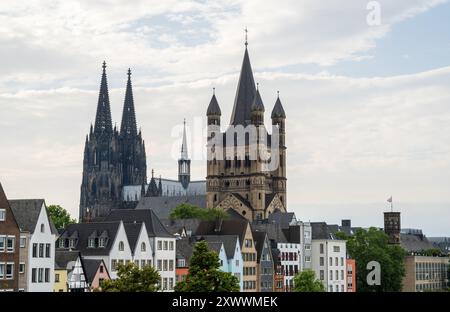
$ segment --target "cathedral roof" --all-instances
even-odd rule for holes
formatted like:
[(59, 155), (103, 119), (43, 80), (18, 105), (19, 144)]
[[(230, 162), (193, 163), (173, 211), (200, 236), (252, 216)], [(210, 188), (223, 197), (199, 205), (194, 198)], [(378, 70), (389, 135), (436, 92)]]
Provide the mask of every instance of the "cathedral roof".
[(102, 75), (99, 95), (96, 115), (95, 124), (95, 128), (94, 132), (97, 134), (101, 134), (105, 132), (108, 133), (112, 133), (112, 122), (110, 105), (107, 81), (106, 70), (106, 62), (103, 62), (103, 71)]
[(280, 100), (279, 95), (272, 111), (271, 118), (286, 118), (286, 115)]
[(251, 120), (251, 104), (252, 104), (256, 94), (256, 88), (247, 47), (246, 47), (239, 80), (233, 109), (230, 122), (230, 125), (241, 125), (245, 126), (249, 124)]
[(122, 135), (129, 135), (133, 136), (137, 135), (137, 130), (135, 110), (134, 103), (132, 87), (131, 76), (131, 68), (128, 71), (128, 78), (125, 96), (122, 118), (121, 126), (120, 131)]

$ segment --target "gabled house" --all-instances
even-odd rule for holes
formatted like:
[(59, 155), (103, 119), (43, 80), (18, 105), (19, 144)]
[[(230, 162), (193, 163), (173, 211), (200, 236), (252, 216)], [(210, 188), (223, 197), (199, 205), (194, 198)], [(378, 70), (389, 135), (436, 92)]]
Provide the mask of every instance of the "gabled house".
[(254, 240), (257, 253), (257, 291), (260, 292), (272, 292), (274, 289), (273, 285), (274, 281), (274, 264), (272, 256), (271, 247), (268, 237), (266, 232), (256, 231), (252, 232)]
[(31, 292), (52, 292), (54, 287), (55, 241), (57, 235), (57, 231), (49, 216), (44, 199), (25, 199), (23, 200), (10, 200), (9, 202), (20, 229), (20, 253), (19, 286), (20, 290)]
[(197, 237), (199, 240), (203, 239), (212, 244), (212, 243), (221, 242), (223, 245), (224, 250), (227, 258), (226, 262), (227, 266), (223, 266), (224, 271), (232, 274), (238, 278), (239, 283), (240, 287), (240, 291), (244, 291), (244, 282), (243, 278), (244, 268), (244, 263), (242, 255), (239, 236), (237, 235), (202, 235)]
[(107, 221), (122, 221), (125, 223), (144, 223), (146, 227), (147, 232), (151, 248), (153, 260), (152, 261), (153, 265), (159, 272), (161, 276), (161, 287), (163, 291), (173, 291), (175, 283), (176, 237), (169, 233), (155, 213), (150, 209), (118, 209), (116, 210), (112, 210), (109, 215), (104, 219)]
[(82, 259), (83, 266), (85, 274), (86, 280), (91, 290), (93, 290), (100, 287), (102, 281), (110, 279), (109, 273), (107, 269), (106, 265), (103, 260), (91, 259)]
[(192, 256), (193, 250), (193, 243), (190, 239), (186, 238), (181, 238), (176, 241), (176, 262), (175, 267), (176, 265), (176, 282), (181, 282), (185, 279), (189, 271), (190, 260)]
[(79, 251), (84, 259), (103, 260), (110, 275), (113, 279), (117, 277), (117, 264), (126, 264), (133, 261), (132, 251), (123, 222), (118, 221), (116, 222), (101, 222), (74, 224), (69, 225), (59, 237), (57, 245), (58, 250), (74, 250)]
[(134, 223), (124, 223), (124, 225), (130, 247), (131, 248), (132, 256), (134, 262), (137, 267), (142, 268), (147, 265), (152, 266), (153, 257), (153, 253), (152, 248), (146, 227), (144, 223), (132, 222)]
[(240, 247), (242, 253), (243, 263), (243, 291), (248, 292), (255, 292), (257, 289), (257, 273), (256, 250), (250, 224), (247, 220), (231, 219), (227, 220), (207, 221), (201, 222), (197, 229), (196, 236), (211, 235), (238, 235)]
[[(55, 291), (60, 292), (86, 292), (90, 290), (88, 281), (87, 280), (85, 272), (81, 255), (80, 251), (63, 250), (59, 250), (55, 252), (55, 271), (58, 273), (55, 273)], [(64, 289), (63, 280), (66, 279), (66, 288)]]
[(1, 184), (0, 185), (0, 291), (19, 291), (19, 276), (24, 273), (19, 273), (21, 267), (19, 263), (20, 247), (19, 248), (20, 232), (19, 225), (11, 208)]

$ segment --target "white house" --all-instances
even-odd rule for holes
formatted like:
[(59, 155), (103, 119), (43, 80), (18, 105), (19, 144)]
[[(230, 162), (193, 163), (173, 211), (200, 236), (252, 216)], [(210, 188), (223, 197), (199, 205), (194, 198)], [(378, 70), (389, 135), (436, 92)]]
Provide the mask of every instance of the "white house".
[(21, 259), (19, 274), (22, 274), (24, 283), (21, 287), (20, 291), (37, 292), (52, 292), (54, 283), (55, 243), (57, 232), (49, 217), (44, 199), (31, 199), (29, 200), (10, 200), (9, 202), (22, 233), (20, 245), (27, 256)]
[(173, 291), (175, 284), (176, 239), (174, 235), (170, 234), (153, 211), (150, 209), (118, 209), (112, 211), (106, 218), (107, 221), (123, 221), (125, 224), (130, 223), (144, 223), (146, 228), (152, 253), (153, 253), (152, 262), (154, 267), (159, 271), (161, 278), (161, 285), (162, 291)]
[(346, 273), (346, 241), (337, 239), (329, 230), (326, 223), (311, 223), (312, 229), (312, 267), (316, 274), (316, 277), (321, 280), (327, 292), (347, 292)]

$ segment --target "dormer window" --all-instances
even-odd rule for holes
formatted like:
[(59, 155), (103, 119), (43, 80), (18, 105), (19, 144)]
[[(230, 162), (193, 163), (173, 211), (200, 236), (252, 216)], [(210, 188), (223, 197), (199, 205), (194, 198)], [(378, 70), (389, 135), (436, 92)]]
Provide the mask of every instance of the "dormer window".
[(94, 248), (95, 246), (95, 239), (93, 238), (89, 238), (88, 241), (88, 247), (90, 248)]
[(65, 246), (65, 240), (64, 238), (60, 238), (58, 242), (59, 249), (60, 248), (64, 248)]
[(69, 248), (75, 248), (75, 239), (69, 239)]
[(105, 248), (106, 244), (106, 238), (99, 238), (99, 247), (101, 248)]

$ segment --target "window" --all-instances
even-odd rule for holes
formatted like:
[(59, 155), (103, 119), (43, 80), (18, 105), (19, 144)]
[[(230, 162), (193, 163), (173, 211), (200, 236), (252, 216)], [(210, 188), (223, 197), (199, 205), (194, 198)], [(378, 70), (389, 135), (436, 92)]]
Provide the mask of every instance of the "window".
[(14, 269), (14, 264), (12, 263), (6, 263), (6, 279), (13, 279)]
[(168, 260), (163, 260), (163, 271), (167, 271), (168, 269)]
[(93, 238), (89, 238), (88, 241), (88, 248), (94, 248), (95, 246), (95, 239)]
[(333, 280), (333, 272), (334, 271), (330, 270), (329, 275), (329, 279), (332, 280)]
[(187, 266), (184, 264), (186, 264), (185, 259), (178, 259), (177, 262), (177, 267), (181, 267), (180, 268)]
[(344, 280), (344, 270), (341, 270), (341, 279)]
[(162, 241), (158, 241), (158, 250), (162, 250)]
[(50, 282), (50, 270), (49, 268), (45, 268), (45, 282), (48, 283)]
[(55, 280), (56, 284), (58, 282), (60, 282), (60, 274), (55, 274)]
[(6, 210), (4, 209), (0, 209), (0, 221), (5, 221), (6, 219)]
[(121, 251), (124, 251), (124, 245), (123, 241), (120, 241), (119, 244), (118, 248), (120, 252)]
[(69, 242), (69, 248), (74, 248), (75, 246), (75, 239), (70, 239)]
[(340, 252), (340, 247), (338, 246), (333, 246), (333, 251), (336, 252)]
[(37, 251), (38, 245), (37, 243), (33, 243), (32, 253), (32, 257), (35, 258), (37, 257)]
[(341, 292), (344, 292), (344, 285), (341, 285)]
[(173, 290), (173, 286), (174, 282), (173, 284), (173, 278), (169, 278), (169, 290)]
[(14, 252), (15, 238), (15, 237), (8, 236), (7, 239), (7, 252)]
[(332, 266), (333, 264), (333, 258), (331, 257), (329, 257), (329, 265)]
[(320, 270), (320, 280), (322, 280), (323, 282), (324, 278), (324, 270)]
[(324, 244), (320, 244), (320, 253), (323, 254), (324, 252)]
[(142, 268), (146, 265), (146, 261), (145, 260), (141, 260), (141, 268)]
[(305, 250), (311, 250), (311, 245), (307, 244), (309, 245), (305, 245)]
[(339, 266), (339, 264), (338, 257), (335, 257), (335, 266)]
[(337, 270), (335, 271), (336, 275), (335, 273), (336, 280), (339, 280), (339, 271)]
[(44, 244), (41, 244), (40, 242), (39, 247), (39, 258), (43, 258), (44, 256)]
[(32, 283), (36, 283), (37, 279), (36, 280), (37, 276), (37, 271), (36, 273), (37, 269), (36, 268), (32, 268), (32, 276), (31, 274), (32, 279)]
[(45, 228), (44, 224), (41, 224), (40, 227), (40, 232), (43, 233), (44, 233), (45, 229)]
[(141, 251), (144, 252), (146, 251), (146, 246), (145, 242), (142, 242), (141, 245)]
[(44, 270), (43, 268), (39, 268), (38, 271), (38, 282), (41, 283), (43, 282), (43, 278)]
[(324, 266), (324, 257), (320, 257), (320, 266)]
[(345, 258), (341, 257), (341, 266), (344, 266), (344, 259)]
[(169, 260), (169, 271), (173, 271), (174, 269), (174, 260)]
[(162, 271), (162, 260), (157, 260), (157, 269), (158, 271)]
[(45, 256), (46, 258), (50, 258), (50, 245), (48, 242), (45, 246)]
[(101, 248), (105, 248), (106, 244), (106, 238), (99, 238), (99, 247)]
[(4, 263), (0, 263), (0, 279), (4, 279), (5, 273), (5, 265)]
[(111, 269), (112, 271), (116, 271), (117, 265), (117, 260), (113, 259), (111, 262)]
[(174, 242), (172, 241), (170, 241), (169, 246), (169, 250), (174, 250)]
[(25, 274), (25, 263), (20, 263), (19, 266), (19, 273), (23, 274), (24, 272)]
[(311, 262), (311, 257), (309, 256), (305, 256), (305, 261), (307, 262)]
[(165, 278), (163, 280), (163, 290), (167, 290), (168, 282), (167, 280), (169, 279)]
[(166, 241), (164, 241), (164, 250), (168, 250), (168, 242)]
[(332, 292), (333, 292), (333, 287), (331, 284), (329, 287), (329, 291)]
[(99, 271), (100, 273), (104, 273), (104, 269), (103, 265), (100, 265)]
[(5, 251), (6, 237), (4, 236), (0, 236), (0, 252), (4, 252)]
[(335, 288), (336, 292), (339, 292), (339, 285), (335, 285)]
[(20, 248), (25, 248), (26, 246), (26, 237), (21, 236), (20, 239)]

